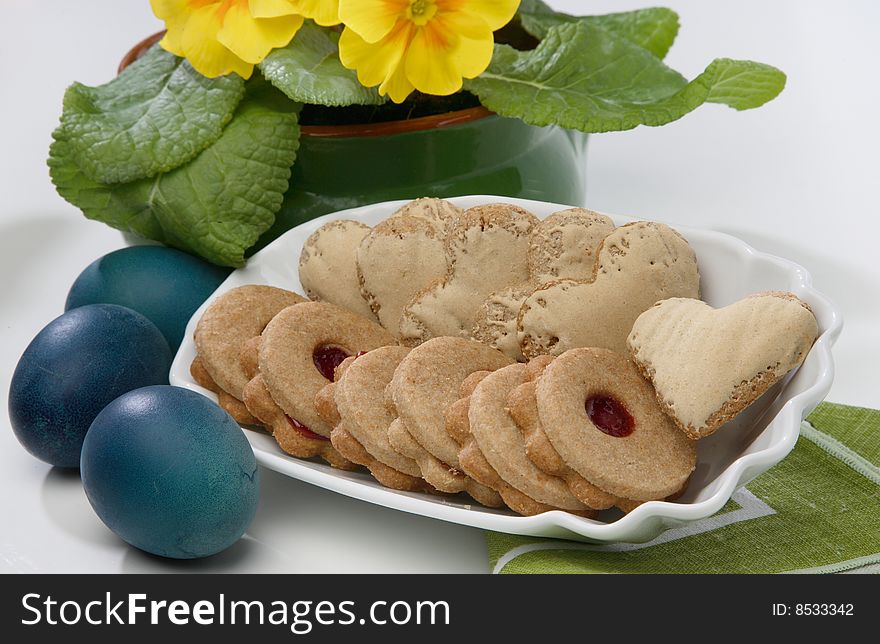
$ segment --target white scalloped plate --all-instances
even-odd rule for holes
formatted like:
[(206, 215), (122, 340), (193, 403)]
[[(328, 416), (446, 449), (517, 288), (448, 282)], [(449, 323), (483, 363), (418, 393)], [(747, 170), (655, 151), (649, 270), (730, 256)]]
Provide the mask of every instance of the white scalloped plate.
[[(415, 514), (484, 529), (524, 535), (570, 539), (589, 542), (642, 542), (652, 539), (665, 530), (708, 517), (722, 508), (736, 490), (783, 459), (795, 447), (801, 420), (828, 394), (833, 378), (832, 346), (841, 331), (842, 317), (829, 300), (812, 288), (810, 275), (803, 268), (787, 260), (759, 252), (732, 236), (712, 231), (676, 226), (696, 251), (700, 267), (703, 297), (712, 306), (724, 306), (752, 293), (770, 290), (789, 290), (808, 303), (818, 318), (820, 335), (799, 371), (774, 387), (723, 430), (699, 442), (698, 465), (685, 496), (675, 502), (656, 501), (643, 504), (625, 517), (609, 512), (599, 520), (584, 519), (558, 510), (524, 518), (507, 511), (483, 508), (463, 496), (448, 498), (394, 491), (381, 486), (365, 473), (341, 472), (319, 462), (297, 459), (284, 454), (268, 434), (244, 429), (259, 462), (272, 470), (361, 500)], [(242, 284), (267, 284), (302, 292), (297, 270), (302, 243), (319, 227), (332, 219), (356, 219), (372, 226), (385, 219), (405, 201), (381, 203), (334, 213), (296, 227), (253, 256), (246, 267), (236, 271), (217, 289), (215, 296)], [(170, 371), (171, 384), (192, 389), (216, 400), (215, 396), (195, 383), (188, 371), (195, 354), (192, 332), (206, 304), (195, 313)], [(493, 196), (469, 196), (451, 200), (462, 207), (498, 201), (519, 205), (542, 217), (569, 206)], [(632, 219), (611, 215), (617, 226)]]

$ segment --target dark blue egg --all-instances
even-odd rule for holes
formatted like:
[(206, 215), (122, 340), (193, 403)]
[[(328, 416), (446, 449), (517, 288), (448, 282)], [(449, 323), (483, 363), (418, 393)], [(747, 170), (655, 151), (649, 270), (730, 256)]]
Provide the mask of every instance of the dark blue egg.
[(34, 338), (23, 354), (13, 374), (9, 394), (9, 414), (12, 427), (19, 441), (33, 455), (53, 465), (64, 467), (78, 467), (83, 440), (92, 421), (107, 404), (124, 393), (147, 385), (167, 384), (172, 355), (167, 342), (157, 327), (140, 313), (118, 305), (96, 304), (71, 310), (52, 321)]
[(173, 351), (177, 351), (184, 336), (186, 325), (195, 311), (229, 275), (230, 269), (215, 266), (195, 257), (168, 247), (151, 245), (124, 248), (101, 257), (86, 268), (75, 281), (68, 294), (65, 310), (96, 303), (111, 303), (128, 307), (141, 313), (153, 322), (165, 336)]
[(239, 539), (251, 523), (258, 505), (259, 475), (254, 454), (241, 429), (231, 416), (207, 398), (190, 390), (167, 386), (153, 386), (130, 392), (110, 403), (97, 417), (88, 432), (82, 451), (81, 476), (90, 503), (103, 522), (127, 543), (150, 553), (170, 558), (185, 559), (209, 556), (225, 549)]

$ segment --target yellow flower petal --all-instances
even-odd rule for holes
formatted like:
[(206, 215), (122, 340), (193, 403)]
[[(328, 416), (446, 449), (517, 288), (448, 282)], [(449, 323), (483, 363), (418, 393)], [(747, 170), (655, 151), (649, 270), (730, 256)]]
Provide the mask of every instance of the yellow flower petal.
[(299, 13), (295, 6), (295, 0), (249, 0), (249, 6), (251, 15), (255, 18), (271, 18)]
[(183, 14), (188, 13), (189, 8), (187, 0), (151, 0), (151, 7), (155, 16), (163, 21)]
[(340, 60), (345, 67), (357, 70), (359, 81), (365, 86), (370, 87), (378, 85), (386, 81), (395, 71), (399, 67), (413, 28), (406, 21), (400, 21), (395, 27), (389, 37), (378, 43), (368, 43), (350, 29), (346, 28), (341, 36), (339, 44)]
[(464, 78), (474, 78), (484, 72), (489, 65), (494, 51), (494, 40), (492, 31), (488, 28), (484, 22), (461, 12), (456, 13), (444, 12), (437, 15), (436, 21), (448, 31), (459, 35), (455, 56), (458, 68)]
[(151, 0), (151, 5), (155, 16), (164, 21), (166, 26), (166, 34), (159, 43), (161, 47), (178, 56), (183, 56), (181, 37), (189, 16), (186, 0)]
[(435, 0), (441, 11), (465, 13), (482, 20), (493, 31), (497, 30), (506, 25), (513, 18), (520, 4), (520, 0)]
[(368, 43), (376, 43), (390, 33), (399, 18), (403, 16), (409, 6), (409, 0), (339, 0), (339, 15), (342, 22), (349, 28), (355, 32)]
[(324, 26), (331, 26), (340, 24), (339, 9), (339, 0), (292, 0), (292, 4), (296, 7), (298, 13), (313, 20), (318, 24)]
[(406, 99), (415, 89), (408, 79), (405, 72), (404, 65), (399, 64), (396, 69), (379, 88), (379, 93), (383, 96), (388, 95), (392, 101), (398, 104), (403, 103)]
[(181, 36), (180, 43), (185, 56), (196, 70), (206, 76), (213, 78), (234, 72), (246, 79), (252, 75), (253, 65), (245, 62), (217, 41), (217, 34), (222, 26), (222, 13), (216, 3), (196, 9), (191, 13)]
[(475, 39), (460, 37), (459, 46), (455, 54), (456, 61), (459, 71), (464, 78), (472, 79), (480, 75), (489, 67), (494, 51), (494, 41), (490, 34), (490, 38)]
[(435, 20), (418, 29), (406, 54), (405, 65), (407, 79), (421, 92), (437, 95), (450, 95), (460, 90), (462, 86), (462, 77), (457, 68), (454, 52), (458, 47), (458, 37), (443, 28), (440, 22)]
[(440, 10), (435, 19), (442, 22), (446, 29), (463, 36), (474, 39), (484, 39), (488, 37), (493, 40), (492, 31), (484, 20), (478, 16), (461, 11), (444, 11)]
[(167, 51), (179, 57), (184, 57), (185, 55), (181, 42), (182, 29), (168, 29), (163, 37), (159, 42), (160, 46)]
[(230, 6), (216, 37), (220, 44), (247, 63), (256, 64), (262, 61), (273, 48), (286, 46), (304, 23), (301, 15), (291, 15), (274, 18), (254, 19), (245, 4), (238, 4)]

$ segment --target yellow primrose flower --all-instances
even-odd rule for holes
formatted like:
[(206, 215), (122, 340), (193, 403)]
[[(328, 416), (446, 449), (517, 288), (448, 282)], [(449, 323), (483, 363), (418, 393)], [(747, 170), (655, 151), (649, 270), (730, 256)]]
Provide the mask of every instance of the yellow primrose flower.
[(463, 78), (473, 78), (485, 71), (491, 61), (493, 50), (493, 33), (511, 20), (520, 4), (520, 0), (339, 0), (339, 15), (346, 27), (340, 39), (340, 59), (346, 67), (357, 70), (359, 81), (367, 87), (379, 85), (380, 95), (389, 95), (394, 102), (401, 104), (414, 89), (428, 94), (441, 95), (453, 94), (462, 88)]
[(163, 48), (188, 60), (197, 71), (211, 78), (234, 72), (247, 79), (251, 76), (254, 65), (262, 61), (271, 50), (288, 44), (303, 24), (304, 16), (297, 10), (297, 5), (329, 4), (326, 0), (197, 0), (150, 0), (154, 14), (166, 24), (167, 33), (160, 43)]

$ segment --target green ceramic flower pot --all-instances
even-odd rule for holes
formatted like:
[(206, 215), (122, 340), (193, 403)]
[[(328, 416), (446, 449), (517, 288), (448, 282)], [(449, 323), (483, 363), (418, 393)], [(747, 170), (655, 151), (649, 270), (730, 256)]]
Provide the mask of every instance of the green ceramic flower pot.
[(318, 216), (343, 209), (382, 201), (427, 196), (449, 197), (468, 194), (488, 194), (535, 199), (577, 205), (584, 204), (586, 175), (585, 162), (587, 135), (554, 127), (535, 128), (515, 119), (503, 118), (479, 107), (431, 117), (365, 126), (304, 127), (300, 147), (287, 194), (273, 226), (259, 241), (257, 248), (262, 247), (289, 229)]

